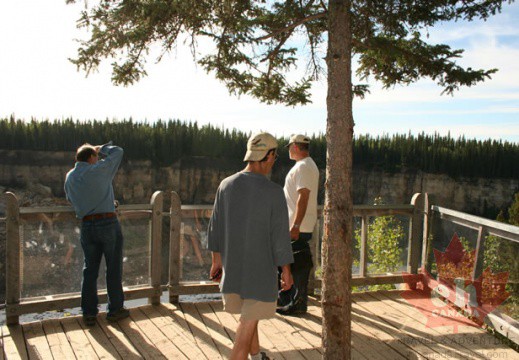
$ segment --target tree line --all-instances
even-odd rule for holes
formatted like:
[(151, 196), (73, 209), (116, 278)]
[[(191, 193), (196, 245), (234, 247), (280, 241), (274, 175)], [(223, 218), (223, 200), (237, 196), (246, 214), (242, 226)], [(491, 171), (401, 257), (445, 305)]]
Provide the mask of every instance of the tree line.
[[(129, 120), (115, 121), (82, 121), (70, 119), (38, 121), (34, 119), (27, 121), (12, 117), (0, 119), (0, 148), (10, 150), (65, 151), (73, 151), (82, 143), (101, 144), (110, 140), (124, 148), (127, 160), (150, 160), (154, 166), (167, 166), (183, 158), (198, 156), (229, 160), (237, 163), (241, 162), (250, 133), (207, 125), (200, 126), (195, 122), (184, 122), (179, 120), (157, 121), (152, 123)], [(519, 144), (500, 140), (480, 140), (421, 133), (417, 135), (407, 134), (386, 135), (382, 136), (356, 135), (353, 142), (354, 167), (369, 170), (380, 170), (389, 172), (414, 171), (419, 170), (430, 173), (440, 173), (455, 177), (519, 178)], [(326, 165), (326, 138), (322, 133), (311, 137), (310, 151), (319, 168), (324, 169)], [(283, 145), (288, 142), (288, 138), (280, 138), (280, 162), (289, 165), (287, 150)]]

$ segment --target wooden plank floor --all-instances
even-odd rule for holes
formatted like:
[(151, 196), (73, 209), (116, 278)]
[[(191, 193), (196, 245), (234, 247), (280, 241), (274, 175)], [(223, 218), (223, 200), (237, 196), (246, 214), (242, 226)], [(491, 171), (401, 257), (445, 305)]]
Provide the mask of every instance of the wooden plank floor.
[[(167, 304), (156, 306), (147, 305), (131, 309), (131, 316), (115, 324), (109, 323), (100, 314), (96, 327), (85, 327), (80, 317), (53, 319), (13, 326), (2, 326), (0, 334), (0, 359), (125, 359), (229, 359), (239, 317), (223, 312), (221, 302), (204, 303), (182, 303), (178, 306)], [(426, 327), (427, 317), (404, 300), (399, 291), (379, 291), (353, 294), (352, 329), (353, 359), (369, 360), (378, 359), (519, 359), (519, 354), (479, 328), (460, 325), (455, 333), (452, 327)], [(278, 315), (272, 319), (260, 322), (260, 344), (272, 359), (321, 359), (323, 351), (321, 345), (321, 326), (322, 316), (319, 302), (312, 298), (307, 315), (299, 317), (283, 317)]]

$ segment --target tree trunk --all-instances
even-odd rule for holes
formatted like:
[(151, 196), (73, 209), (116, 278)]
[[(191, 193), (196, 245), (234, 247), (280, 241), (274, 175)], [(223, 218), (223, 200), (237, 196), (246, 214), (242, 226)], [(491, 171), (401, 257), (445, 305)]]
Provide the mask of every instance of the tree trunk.
[(352, 218), (353, 212), (352, 195), (352, 152), (353, 130), (351, 64), (351, 44), (352, 38), (350, 22), (350, 14), (351, 0), (332, 0), (329, 4), (328, 20), (329, 24), (327, 61), (328, 79), (327, 109), (328, 113), (327, 126), (327, 149), (326, 192), (324, 212), (324, 232), (322, 256), (323, 272), (323, 295), (322, 300), (323, 322), (323, 339), (324, 359), (351, 359), (351, 292), (350, 288), (352, 259)]

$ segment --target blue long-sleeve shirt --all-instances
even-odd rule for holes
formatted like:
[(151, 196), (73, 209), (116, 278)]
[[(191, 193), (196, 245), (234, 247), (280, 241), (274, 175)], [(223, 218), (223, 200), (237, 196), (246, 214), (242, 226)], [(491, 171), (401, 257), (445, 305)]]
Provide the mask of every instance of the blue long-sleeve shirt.
[(115, 212), (113, 185), (112, 187), (112, 182), (120, 164), (123, 156), (123, 149), (110, 143), (101, 146), (99, 153), (107, 157), (94, 164), (80, 161), (76, 162), (75, 167), (67, 173), (64, 187), (67, 199), (73, 206), (77, 217), (81, 219), (85, 216), (92, 214)]

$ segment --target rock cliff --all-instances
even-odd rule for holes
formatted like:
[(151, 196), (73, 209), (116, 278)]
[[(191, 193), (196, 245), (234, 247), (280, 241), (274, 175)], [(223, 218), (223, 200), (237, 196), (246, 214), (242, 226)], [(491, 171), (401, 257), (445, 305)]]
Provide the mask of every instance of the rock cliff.
[[(356, 169), (353, 174), (353, 196), (355, 204), (371, 204), (376, 197), (382, 197), (385, 203), (408, 203), (415, 192), (427, 192), (434, 195), (437, 204), (457, 210), (479, 215), (505, 208), (511, 203), (513, 194), (519, 190), (519, 179), (452, 178), (446, 175), (424, 173), (420, 171), (409, 171), (398, 173), (389, 173)], [(209, 204), (213, 202), (215, 192), (220, 181), (227, 176), (241, 169), (243, 165), (229, 162), (223, 159), (193, 158), (185, 159), (167, 167), (153, 167), (150, 161), (124, 161), (114, 183), (117, 198), (123, 203), (137, 203), (148, 202), (154, 190), (177, 191), (184, 204)], [(58, 198), (64, 198), (63, 184), (65, 175), (74, 163), (74, 154), (69, 152), (40, 152), (0, 150), (0, 186), (6, 189), (26, 189)], [(277, 166), (272, 175), (272, 180), (282, 185), (289, 167)], [(321, 170), (320, 203), (324, 200), (324, 170)]]

